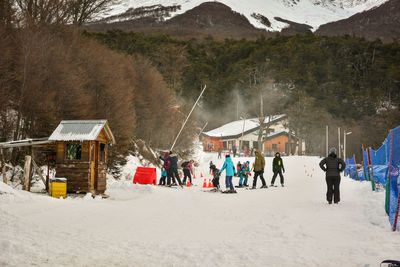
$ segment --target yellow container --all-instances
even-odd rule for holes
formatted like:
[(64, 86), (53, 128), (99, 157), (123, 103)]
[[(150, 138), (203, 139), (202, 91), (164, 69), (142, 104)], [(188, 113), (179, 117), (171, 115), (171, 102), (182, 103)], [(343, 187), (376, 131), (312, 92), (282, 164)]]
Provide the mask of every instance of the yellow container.
[(64, 197), (62, 198), (66, 198), (67, 194), (67, 179), (65, 178), (52, 178), (51, 180), (50, 178), (50, 183), (49, 192), (50, 196), (57, 198)]

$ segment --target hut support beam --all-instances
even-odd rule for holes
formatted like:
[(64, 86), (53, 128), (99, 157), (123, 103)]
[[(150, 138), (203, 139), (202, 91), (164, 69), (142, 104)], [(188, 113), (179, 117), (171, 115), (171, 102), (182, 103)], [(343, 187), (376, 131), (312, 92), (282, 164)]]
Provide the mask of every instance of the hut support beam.
[(23, 190), (30, 191), (30, 187), (31, 171), (32, 160), (31, 156), (27, 156), (29, 155), (25, 156), (24, 173), (24, 179), (23, 186)]
[(6, 172), (6, 165), (5, 160), (4, 153), (3, 149), (0, 149), (0, 151), (2, 166), (1, 171), (2, 169), (2, 175), (3, 181), (6, 185), (7, 181)]

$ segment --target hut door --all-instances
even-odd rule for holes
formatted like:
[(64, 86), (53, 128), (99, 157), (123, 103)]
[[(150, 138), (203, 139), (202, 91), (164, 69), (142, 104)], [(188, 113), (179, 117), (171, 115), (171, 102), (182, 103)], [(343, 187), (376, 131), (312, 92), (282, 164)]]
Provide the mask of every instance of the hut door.
[(90, 188), (93, 192), (97, 187), (98, 171), (98, 148), (99, 144), (96, 140), (95, 142), (92, 142), (91, 147), (90, 167), (91, 175), (91, 181)]

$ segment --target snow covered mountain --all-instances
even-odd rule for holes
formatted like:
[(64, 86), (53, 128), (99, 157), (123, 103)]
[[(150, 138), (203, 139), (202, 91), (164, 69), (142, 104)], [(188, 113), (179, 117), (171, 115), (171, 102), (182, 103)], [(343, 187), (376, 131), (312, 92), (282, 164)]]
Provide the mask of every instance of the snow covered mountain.
[(320, 26), (316, 33), (322, 35), (332, 36), (349, 35), (353, 35), (366, 38), (370, 40), (380, 39), (385, 42), (390, 42), (400, 39), (400, 0), (389, 0), (389, 1), (376, 8), (364, 12), (358, 13), (351, 17), (346, 19), (326, 24)]
[[(285, 21), (289, 21), (301, 24), (311, 25), (313, 31), (317, 30), (320, 25), (339, 20), (345, 19), (355, 14), (379, 6), (389, 0), (245, 0), (220, 0), (219, 2), (228, 6), (234, 11), (245, 16), (253, 26), (270, 31), (279, 31), (289, 26)], [(108, 23), (140, 19), (150, 16), (157, 16), (157, 20), (164, 21), (183, 13), (209, 1), (201, 0), (121, 0), (119, 4), (113, 5), (107, 13), (102, 15), (103, 21)]]

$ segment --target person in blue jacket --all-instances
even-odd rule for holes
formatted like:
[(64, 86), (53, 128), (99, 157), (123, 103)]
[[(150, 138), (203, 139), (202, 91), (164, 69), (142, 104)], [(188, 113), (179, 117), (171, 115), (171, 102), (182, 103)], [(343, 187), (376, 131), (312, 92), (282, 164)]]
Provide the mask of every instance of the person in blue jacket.
[(232, 178), (236, 173), (236, 171), (235, 166), (229, 154), (228, 153), (225, 157), (225, 161), (220, 171), (221, 174), (225, 169), (226, 173), (226, 189), (225, 193), (236, 193), (232, 180)]

